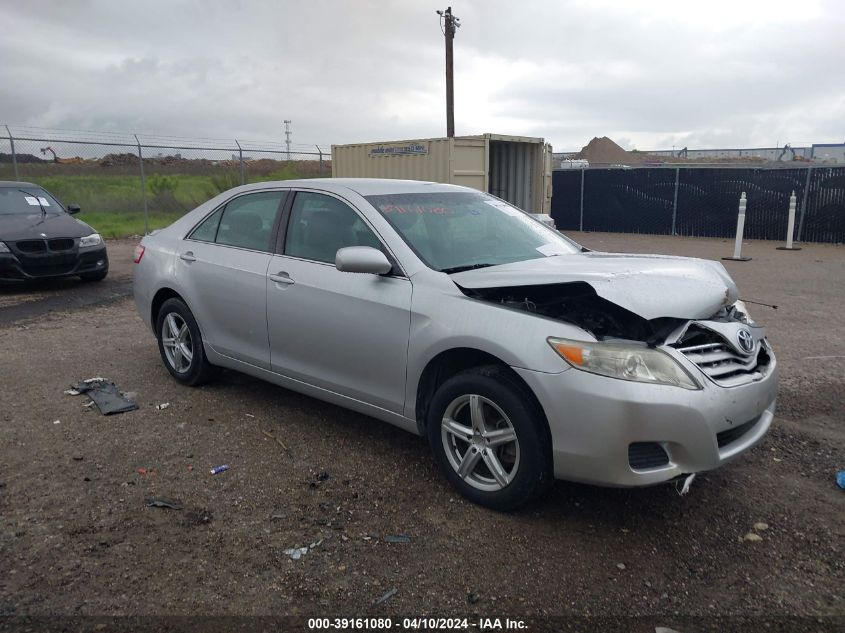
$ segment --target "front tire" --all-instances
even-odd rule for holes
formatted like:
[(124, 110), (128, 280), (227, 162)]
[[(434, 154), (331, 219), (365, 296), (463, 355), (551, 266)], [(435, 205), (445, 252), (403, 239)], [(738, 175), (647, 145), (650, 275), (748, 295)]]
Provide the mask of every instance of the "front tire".
[(464, 371), (444, 382), (436, 391), (428, 410), (427, 429), (429, 442), (439, 466), (452, 485), (463, 495), (477, 504), (500, 511), (510, 511), (541, 495), (553, 481), (551, 451), (545, 418), (534, 398), (505, 367), (485, 366)]
[(214, 369), (205, 356), (201, 333), (194, 317), (187, 305), (180, 298), (171, 298), (164, 302), (159, 311), (156, 321), (156, 334), (160, 353), (165, 366), (173, 377), (181, 383), (190, 386), (200, 386), (212, 377)]

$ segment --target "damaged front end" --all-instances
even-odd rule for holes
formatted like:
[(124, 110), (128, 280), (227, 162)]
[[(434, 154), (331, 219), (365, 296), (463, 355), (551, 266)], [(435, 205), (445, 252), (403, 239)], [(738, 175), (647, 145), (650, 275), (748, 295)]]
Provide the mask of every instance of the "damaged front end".
[[(631, 342), (644, 343), (650, 348), (668, 346), (682, 354), (716, 384), (726, 388), (761, 380), (773, 365), (773, 355), (762, 328), (753, 323), (741, 301), (720, 308), (716, 313), (705, 319), (662, 317), (647, 319), (602, 297), (587, 282), (568, 282), (539, 285), (459, 288), (469, 297), (510, 309), (520, 310), (573, 325), (583, 330), (600, 342)], [(678, 384), (676, 377), (670, 384)]]

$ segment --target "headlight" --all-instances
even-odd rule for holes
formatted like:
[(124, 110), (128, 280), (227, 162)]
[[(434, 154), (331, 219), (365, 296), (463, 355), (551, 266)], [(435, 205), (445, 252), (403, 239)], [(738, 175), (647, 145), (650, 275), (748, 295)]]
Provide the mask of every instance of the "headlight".
[(569, 364), (576, 369), (604, 376), (631, 381), (676, 386), (693, 390), (701, 388), (693, 378), (669, 354), (648, 347), (604, 342), (590, 343), (549, 337), (548, 341), (552, 348)]
[(79, 247), (88, 247), (100, 245), (102, 243), (102, 239), (100, 235), (95, 233), (88, 236), (80, 238)]
[(4, 242), (0, 241), (0, 253), (9, 253), (11, 252), (7, 245)]

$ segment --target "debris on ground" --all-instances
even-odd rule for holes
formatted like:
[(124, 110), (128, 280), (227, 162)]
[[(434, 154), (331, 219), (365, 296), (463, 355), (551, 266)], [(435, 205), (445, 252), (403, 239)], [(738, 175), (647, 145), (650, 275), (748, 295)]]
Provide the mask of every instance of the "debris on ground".
[(115, 384), (101, 377), (96, 377), (83, 380), (64, 392), (69, 395), (76, 395), (85, 394), (94, 402), (103, 415), (111, 415), (136, 410), (138, 407), (135, 401), (126, 397)]
[(756, 522), (753, 526), (754, 530), (759, 531), (763, 531), (767, 530), (770, 526), (766, 523), (764, 522)]
[(398, 593), (398, 588), (393, 588), (385, 593), (374, 602), (374, 606), (377, 606), (385, 602), (394, 596)]
[(470, 604), (475, 604), (479, 601), (480, 597), (477, 593), (472, 593), (472, 592), (467, 594), (467, 603)]
[(176, 510), (182, 510), (184, 507), (180, 501), (161, 498), (148, 498), (144, 500), (148, 507), (166, 508)]
[(329, 473), (326, 471), (321, 471), (315, 478), (319, 481), (325, 481), (329, 479), (330, 477)]
[(283, 553), (288, 556), (293, 560), (298, 560), (310, 551), (322, 544), (323, 540), (320, 540), (312, 543), (308, 546), (296, 548), (291, 548), (283, 550)]
[(57, 425), (61, 423), (61, 420), (57, 419), (53, 421), (54, 426), (55, 425)]
[(230, 468), (230, 464), (224, 464), (210, 469), (210, 473), (211, 475), (215, 475), (226, 471)]
[(625, 564), (620, 562), (615, 566), (620, 570), (624, 570), (626, 569), (626, 565)]
[[(280, 445), (280, 447), (286, 451), (290, 449), (274, 434), (260, 427), (260, 423), (256, 420), (256, 426), (262, 434), (273, 440)], [(249, 417), (255, 417), (250, 414), (245, 414)]]
[(384, 535), (384, 541), (389, 543), (406, 544), (411, 542), (411, 539), (408, 535)]
[(845, 490), (845, 471), (839, 471), (836, 476), (836, 482), (839, 488)]
[(749, 532), (740, 540), (742, 541), (755, 542), (759, 542), (763, 540), (761, 536), (753, 532)]
[(166, 409), (170, 406), (170, 402), (166, 402), (159, 404), (154, 407), (158, 410), (162, 410)]

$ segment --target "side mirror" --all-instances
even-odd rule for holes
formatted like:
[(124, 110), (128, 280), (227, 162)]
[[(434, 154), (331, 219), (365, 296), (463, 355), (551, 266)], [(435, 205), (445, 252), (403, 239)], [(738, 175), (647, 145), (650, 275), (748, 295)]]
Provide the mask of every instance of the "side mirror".
[(392, 269), (392, 265), (384, 254), (380, 250), (366, 246), (354, 246), (339, 249), (336, 254), (336, 267), (339, 271), (357, 273), (366, 273), (378, 275), (389, 273)]
[(68, 204), (67, 207), (67, 211), (70, 215), (74, 215), (80, 212), (80, 206), (77, 204)]

